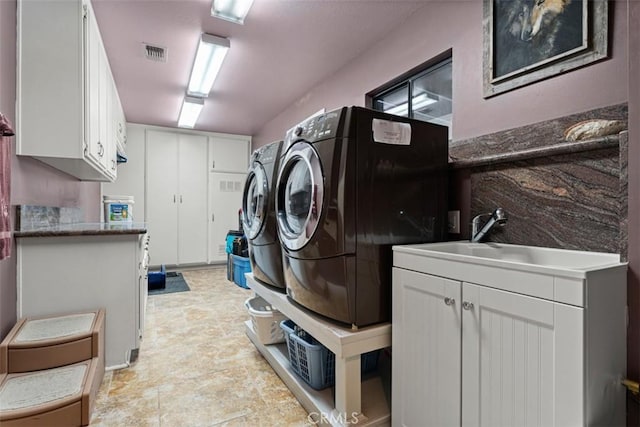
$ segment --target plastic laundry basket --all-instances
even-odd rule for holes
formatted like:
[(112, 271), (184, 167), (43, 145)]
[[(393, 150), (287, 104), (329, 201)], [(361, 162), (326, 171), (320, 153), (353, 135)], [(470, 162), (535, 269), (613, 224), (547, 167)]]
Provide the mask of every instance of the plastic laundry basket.
[(269, 303), (259, 296), (245, 300), (245, 306), (250, 316), (253, 329), (261, 343), (266, 344), (273, 344), (285, 342), (284, 332), (280, 326), (280, 322), (287, 319), (284, 315), (276, 309), (269, 305)]

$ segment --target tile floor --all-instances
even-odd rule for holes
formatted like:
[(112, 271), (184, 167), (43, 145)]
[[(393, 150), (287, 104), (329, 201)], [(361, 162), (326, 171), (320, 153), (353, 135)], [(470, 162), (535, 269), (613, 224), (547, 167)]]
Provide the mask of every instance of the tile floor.
[(310, 426), (306, 412), (245, 335), (243, 322), (249, 318), (243, 302), (253, 294), (226, 280), (226, 268), (203, 269), (182, 272), (192, 291), (150, 296), (147, 308), (146, 329), (137, 362), (130, 368), (106, 373), (96, 404), (90, 426), (127, 427), (160, 426), (165, 427), (252, 426)]

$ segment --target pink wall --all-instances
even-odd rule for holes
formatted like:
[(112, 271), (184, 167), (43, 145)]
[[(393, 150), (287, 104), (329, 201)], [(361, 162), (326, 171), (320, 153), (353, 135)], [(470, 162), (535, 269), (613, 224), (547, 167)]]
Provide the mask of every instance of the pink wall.
[(451, 48), (453, 52), (453, 140), (459, 140), (507, 129), (627, 101), (627, 45), (626, 0), (610, 1), (610, 24), (613, 28), (610, 44), (611, 59), (506, 93), (485, 100), (482, 96), (482, 56), (483, 52), (482, 1), (433, 1), (428, 3), (401, 26), (328, 79), (301, 95), (296, 103), (269, 122), (253, 137), (254, 148), (283, 137), (286, 129), (322, 108), (332, 109), (346, 105), (365, 105), (365, 94), (431, 58)]
[[(12, 166), (11, 205), (29, 204), (51, 206), (82, 207), (87, 221), (100, 221), (100, 184), (81, 182), (38, 161), (28, 158), (14, 156)], [(16, 56), (16, 0), (0, 0), (0, 7), (0, 77), (0, 110), (15, 124), (15, 115), (16, 83), (15, 78)], [(11, 258), (0, 261), (0, 338), (1, 340), (16, 321), (16, 261), (14, 246)], [(15, 140), (13, 148), (15, 153)]]

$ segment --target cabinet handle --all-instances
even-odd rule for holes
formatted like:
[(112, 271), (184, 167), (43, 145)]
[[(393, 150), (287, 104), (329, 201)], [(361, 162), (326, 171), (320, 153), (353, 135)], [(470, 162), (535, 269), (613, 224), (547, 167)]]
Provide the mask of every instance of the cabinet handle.
[(100, 142), (98, 142), (99, 149), (98, 154), (101, 158), (103, 156), (104, 152), (104, 147), (102, 143)]
[(215, 216), (212, 212), (211, 219), (212, 217), (212, 222), (216, 221), (215, 220)]
[(183, 201), (183, 197), (181, 194), (179, 198), (180, 203), (184, 202)]
[(445, 296), (444, 301), (445, 305), (450, 306), (454, 305), (455, 304), (455, 300), (454, 298), (446, 297)]
[(216, 160), (212, 161), (212, 167), (214, 170), (215, 166), (215, 161)]
[(116, 170), (116, 161), (112, 159), (112, 170)]
[(462, 308), (465, 310), (469, 310), (467, 311), (473, 310), (474, 306), (474, 304), (466, 301), (462, 303)]
[(174, 193), (173, 198), (173, 202), (176, 203), (176, 196)]

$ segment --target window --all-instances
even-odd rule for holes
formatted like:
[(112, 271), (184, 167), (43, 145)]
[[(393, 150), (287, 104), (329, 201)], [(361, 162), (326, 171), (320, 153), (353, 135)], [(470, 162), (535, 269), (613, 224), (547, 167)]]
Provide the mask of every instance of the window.
[(382, 87), (368, 94), (373, 109), (393, 114), (447, 126), (449, 130), (449, 135), (451, 139), (452, 107), (452, 60), (449, 52), (446, 59), (437, 59), (437, 64), (431, 61)]

